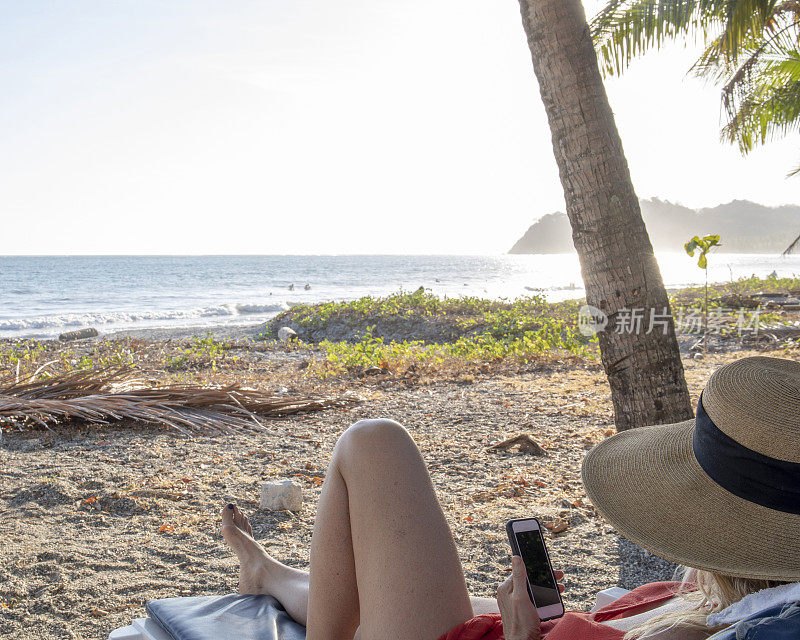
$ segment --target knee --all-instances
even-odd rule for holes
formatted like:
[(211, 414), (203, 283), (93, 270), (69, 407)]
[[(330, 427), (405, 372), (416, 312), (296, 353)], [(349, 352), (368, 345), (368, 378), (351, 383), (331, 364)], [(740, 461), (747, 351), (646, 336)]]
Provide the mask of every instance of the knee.
[(349, 427), (339, 438), (336, 448), (345, 453), (353, 453), (370, 455), (382, 451), (392, 451), (400, 447), (410, 445), (415, 446), (413, 440), (408, 432), (402, 425), (395, 421), (381, 418), (362, 420)]
[(425, 468), (421, 453), (408, 431), (401, 425), (393, 420), (383, 419), (362, 420), (347, 429), (340, 437), (333, 452), (332, 465), (341, 475), (349, 490), (357, 491), (366, 487), (383, 486), (388, 479), (398, 480), (420, 472)]

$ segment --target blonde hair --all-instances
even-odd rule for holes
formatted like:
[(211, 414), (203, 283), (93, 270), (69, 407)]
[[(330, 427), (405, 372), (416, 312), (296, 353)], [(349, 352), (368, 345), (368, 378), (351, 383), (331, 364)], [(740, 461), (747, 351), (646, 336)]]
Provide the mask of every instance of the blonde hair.
[(685, 567), (676, 572), (681, 578), (681, 587), (685, 585), (696, 585), (697, 590), (686, 592), (682, 587), (675, 594), (692, 604), (688, 610), (667, 613), (654, 617), (638, 627), (626, 633), (623, 640), (644, 639), (674, 628), (687, 632), (693, 632), (699, 636), (708, 637), (726, 627), (707, 627), (706, 618), (709, 614), (719, 612), (750, 594), (785, 583), (776, 581), (733, 577), (709, 571), (697, 570)]

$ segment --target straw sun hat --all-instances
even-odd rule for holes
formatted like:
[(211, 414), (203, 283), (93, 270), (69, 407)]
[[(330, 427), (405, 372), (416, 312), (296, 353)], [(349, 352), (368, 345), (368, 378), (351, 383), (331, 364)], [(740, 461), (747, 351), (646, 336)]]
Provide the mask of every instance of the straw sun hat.
[(681, 564), (733, 576), (788, 581), (800, 580), (800, 362), (775, 358), (749, 357), (727, 364), (713, 373), (700, 397), (696, 419), (670, 424), (626, 430), (600, 443), (584, 458), (583, 478), (587, 494), (599, 511), (626, 537), (662, 557)]

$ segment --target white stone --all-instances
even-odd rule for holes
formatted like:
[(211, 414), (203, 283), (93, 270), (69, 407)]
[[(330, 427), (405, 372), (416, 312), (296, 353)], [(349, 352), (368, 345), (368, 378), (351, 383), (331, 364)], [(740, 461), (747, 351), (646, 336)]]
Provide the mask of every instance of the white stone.
[(260, 509), (273, 510), (282, 510), (299, 511), (302, 506), (302, 489), (299, 484), (291, 480), (284, 480), (282, 481), (265, 483), (262, 487), (260, 501)]
[(297, 333), (292, 329), (288, 327), (281, 327), (278, 331), (278, 337), (280, 341), (285, 342), (298, 339)]

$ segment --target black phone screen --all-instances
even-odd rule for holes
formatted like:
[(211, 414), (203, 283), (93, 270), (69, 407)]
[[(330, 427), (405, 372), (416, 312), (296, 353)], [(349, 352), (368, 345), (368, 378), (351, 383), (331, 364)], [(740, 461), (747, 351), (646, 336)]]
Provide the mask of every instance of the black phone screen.
[(520, 554), (525, 565), (528, 578), (533, 594), (534, 603), (537, 608), (561, 603), (557, 585), (553, 577), (540, 530), (529, 531), (515, 532)]

